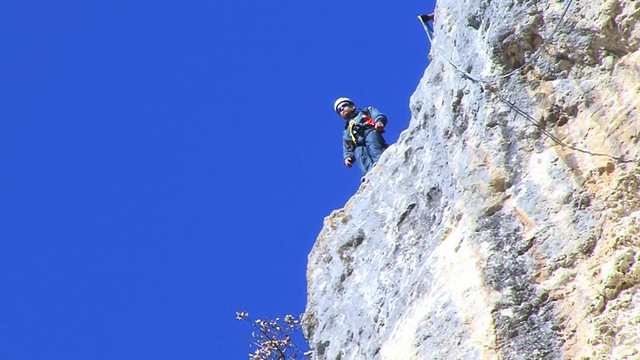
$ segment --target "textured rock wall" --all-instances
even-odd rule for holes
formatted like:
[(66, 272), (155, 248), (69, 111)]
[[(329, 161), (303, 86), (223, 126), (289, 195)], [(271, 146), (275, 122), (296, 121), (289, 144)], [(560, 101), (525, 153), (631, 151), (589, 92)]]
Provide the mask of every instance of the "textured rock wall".
[(309, 257), (307, 309), (304, 320), (305, 333), (318, 359), (640, 359), (640, 184), (640, 146), (640, 2), (629, 0), (590, 1), (520, 0), (442, 0), (438, 2), (431, 62), (410, 102), (412, 117), (410, 126), (384, 154), (376, 168), (344, 208), (329, 215)]

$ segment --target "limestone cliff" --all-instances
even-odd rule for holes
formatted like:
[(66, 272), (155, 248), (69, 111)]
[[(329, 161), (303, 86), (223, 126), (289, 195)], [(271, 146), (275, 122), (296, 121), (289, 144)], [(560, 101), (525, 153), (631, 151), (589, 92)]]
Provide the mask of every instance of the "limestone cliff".
[(640, 359), (640, 172), (637, 165), (640, 158), (640, 2), (633, 0), (440, 0), (437, 7), (431, 61), (410, 102), (412, 117), (409, 127), (386, 153), (347, 205), (329, 215), (309, 257), (307, 309), (304, 320), (305, 333), (319, 359)]

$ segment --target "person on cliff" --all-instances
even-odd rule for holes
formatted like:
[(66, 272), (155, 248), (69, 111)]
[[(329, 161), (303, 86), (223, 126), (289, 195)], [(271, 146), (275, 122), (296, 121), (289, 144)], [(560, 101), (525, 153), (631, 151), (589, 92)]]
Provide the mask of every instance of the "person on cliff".
[(365, 176), (378, 161), (382, 153), (388, 146), (383, 138), (382, 134), (387, 123), (387, 117), (377, 109), (371, 106), (361, 109), (357, 109), (355, 103), (350, 99), (346, 97), (339, 97), (334, 104), (334, 109), (339, 116), (346, 121), (343, 133), (343, 160), (346, 167), (351, 168), (355, 161), (364, 176)]

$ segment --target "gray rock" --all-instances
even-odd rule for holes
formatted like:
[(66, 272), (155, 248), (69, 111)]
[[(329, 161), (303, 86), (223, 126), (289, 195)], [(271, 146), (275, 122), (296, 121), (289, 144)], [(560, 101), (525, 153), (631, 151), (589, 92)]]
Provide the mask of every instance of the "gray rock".
[(409, 127), (389, 149), (345, 207), (329, 215), (309, 257), (307, 309), (304, 318), (304, 331), (317, 359), (639, 359), (640, 283), (640, 147), (640, 49), (640, 12), (634, 0), (594, 2), (535, 0), (440, 0), (437, 7), (432, 60), (411, 99), (412, 118)]

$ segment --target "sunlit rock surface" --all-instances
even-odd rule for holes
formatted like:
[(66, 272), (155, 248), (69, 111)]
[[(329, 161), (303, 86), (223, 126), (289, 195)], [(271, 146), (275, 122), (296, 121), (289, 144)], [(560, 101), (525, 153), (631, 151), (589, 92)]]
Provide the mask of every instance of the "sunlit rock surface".
[(309, 257), (305, 332), (318, 359), (640, 359), (640, 172), (637, 167), (640, 156), (640, 2), (628, 0), (578, 1), (440, 0), (436, 12), (435, 35), (428, 68), (410, 102), (412, 117), (409, 127), (386, 152), (355, 196), (341, 209), (329, 215)]

